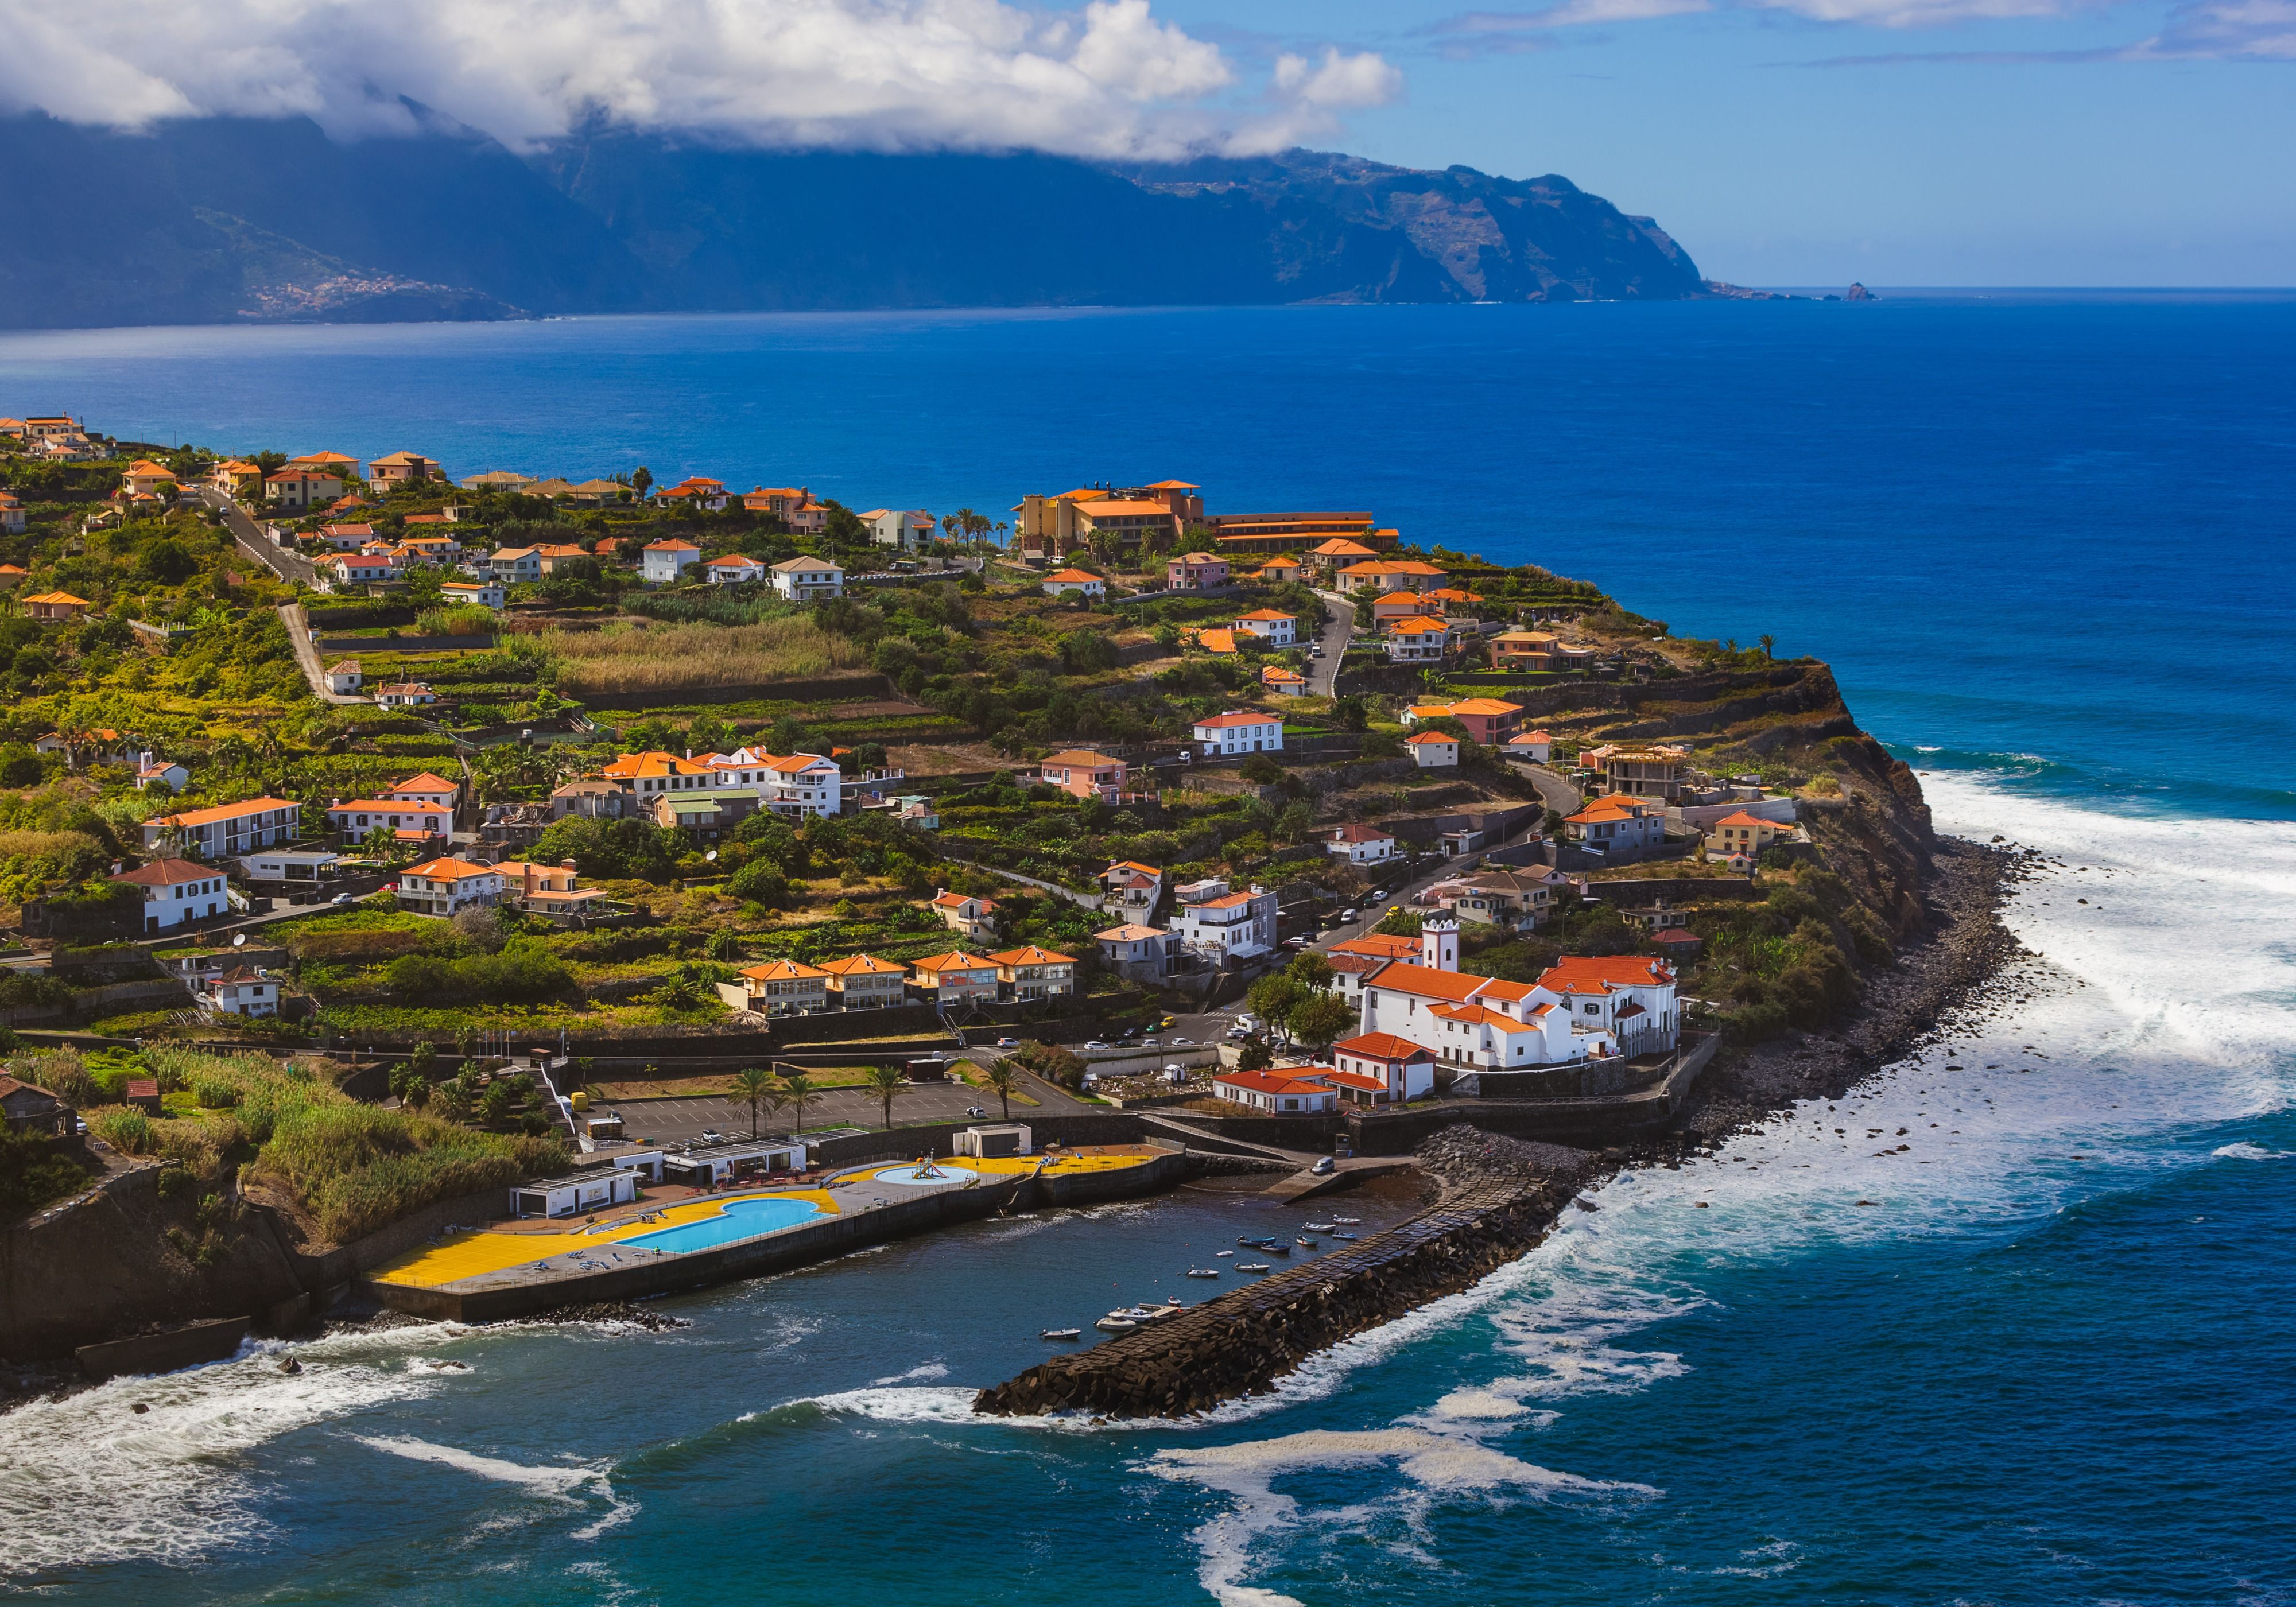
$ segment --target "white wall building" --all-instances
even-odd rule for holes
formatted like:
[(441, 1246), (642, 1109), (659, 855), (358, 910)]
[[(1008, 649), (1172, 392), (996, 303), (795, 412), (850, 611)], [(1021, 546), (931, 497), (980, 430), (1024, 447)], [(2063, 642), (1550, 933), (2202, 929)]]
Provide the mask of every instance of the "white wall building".
[(800, 602), (842, 595), (844, 572), (840, 566), (825, 559), (793, 558), (771, 565), (772, 584), (776, 594), (785, 599)]
[(1197, 720), (1193, 728), (1193, 740), (1201, 745), (1204, 757), (1223, 757), (1265, 751), (1279, 751), (1283, 748), (1283, 722), (1277, 716), (1232, 710)]
[(647, 584), (669, 584), (677, 581), (685, 570), (699, 563), (701, 555), (699, 547), (682, 540), (662, 539), (645, 545), (641, 553), (641, 577)]

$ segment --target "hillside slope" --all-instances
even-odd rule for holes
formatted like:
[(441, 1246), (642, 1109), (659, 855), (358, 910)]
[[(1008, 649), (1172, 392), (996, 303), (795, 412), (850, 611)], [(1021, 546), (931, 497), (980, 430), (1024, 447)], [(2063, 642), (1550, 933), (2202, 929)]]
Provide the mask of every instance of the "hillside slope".
[[(454, 319), (623, 312), (959, 307), (1665, 299), (1702, 294), (1698, 269), (1662, 229), (1554, 176), (1518, 182), (1459, 168), (1423, 173), (1318, 152), (1123, 169), (1037, 154), (886, 154), (730, 149), (611, 128), (586, 129), (524, 158), (443, 119), (418, 136), (338, 143), (307, 119), (206, 119), (128, 135), (27, 114), (0, 119), (0, 209), (13, 225), (0, 239), (0, 328), (261, 321)], [(103, 227), (87, 226), (88, 195), (105, 196)]]

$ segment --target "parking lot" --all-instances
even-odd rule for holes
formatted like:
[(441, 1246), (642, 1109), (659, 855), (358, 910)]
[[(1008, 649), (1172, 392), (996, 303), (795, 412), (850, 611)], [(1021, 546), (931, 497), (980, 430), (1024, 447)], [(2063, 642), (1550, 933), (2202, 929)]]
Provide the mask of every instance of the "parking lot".
[[(665, 1144), (697, 1140), (705, 1130), (714, 1130), (731, 1139), (747, 1137), (751, 1128), (748, 1102), (718, 1095), (620, 1100), (597, 1108), (593, 1114), (611, 1111), (622, 1115), (627, 1137)], [(954, 1082), (906, 1084), (893, 1106), (896, 1127), (965, 1121), (967, 1107), (982, 1107), (989, 1122), (1003, 1119), (994, 1091)], [(807, 1100), (803, 1120), (808, 1130), (832, 1127), (882, 1127), (884, 1111), (875, 1095), (861, 1089), (845, 1088), (816, 1093)], [(1038, 1103), (1027, 1105), (1017, 1096), (1012, 1105), (1013, 1120), (1027, 1121), (1032, 1114), (1073, 1113), (1088, 1107), (1024, 1073), (1022, 1091)], [(770, 1117), (760, 1108), (759, 1129), (785, 1130), (795, 1117), (794, 1111)]]

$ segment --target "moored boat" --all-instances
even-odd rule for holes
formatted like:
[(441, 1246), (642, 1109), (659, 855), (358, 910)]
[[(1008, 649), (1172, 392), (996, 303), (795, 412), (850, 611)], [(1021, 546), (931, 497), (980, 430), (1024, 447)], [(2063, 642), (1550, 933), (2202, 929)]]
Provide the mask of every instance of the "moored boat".
[(1111, 1315), (1098, 1320), (1094, 1325), (1096, 1329), (1111, 1332), (1119, 1332), (1135, 1329), (1140, 1324), (1134, 1320)]
[(1049, 1341), (1074, 1340), (1081, 1337), (1081, 1330), (1074, 1327), (1068, 1328), (1046, 1328), (1040, 1331), (1040, 1339)]
[(1251, 1273), (1266, 1273), (1272, 1269), (1268, 1263), (1244, 1263), (1239, 1262), (1237, 1268), (1240, 1272)]
[(1217, 1278), (1223, 1275), (1218, 1269), (1193, 1267), (1187, 1270), (1186, 1275), (1193, 1278)]

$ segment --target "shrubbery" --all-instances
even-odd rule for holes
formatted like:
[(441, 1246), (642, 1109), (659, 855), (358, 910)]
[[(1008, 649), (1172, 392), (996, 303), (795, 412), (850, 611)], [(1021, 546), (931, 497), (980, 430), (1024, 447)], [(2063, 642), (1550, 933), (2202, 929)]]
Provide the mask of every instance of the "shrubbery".
[(392, 992), (404, 1000), (429, 1004), (478, 1003), (531, 1003), (567, 995), (578, 990), (575, 976), (564, 961), (531, 939), (511, 941), (498, 953), (452, 957), (425, 954), (406, 955), (391, 962), (385, 975)]

